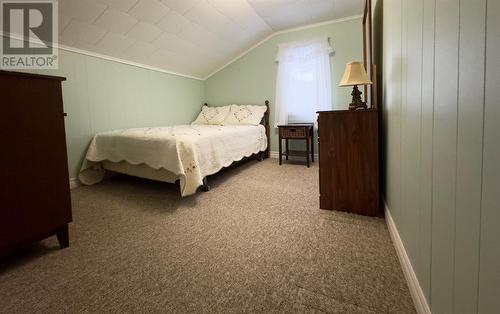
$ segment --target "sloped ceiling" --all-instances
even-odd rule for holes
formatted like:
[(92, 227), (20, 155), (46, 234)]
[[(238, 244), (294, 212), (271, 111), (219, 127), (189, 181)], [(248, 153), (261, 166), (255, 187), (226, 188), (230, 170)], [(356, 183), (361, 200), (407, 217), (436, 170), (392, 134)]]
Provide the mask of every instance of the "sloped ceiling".
[(59, 43), (63, 45), (134, 62), (173, 72), (196, 77), (203, 78), (239, 54), (276, 31), (299, 26), (360, 14), (362, 10), (363, 0), (59, 0)]
[(350, 16), (362, 14), (364, 0), (248, 0), (248, 2), (254, 9), (257, 14), (275, 31), (302, 26), (304, 25), (342, 18)]

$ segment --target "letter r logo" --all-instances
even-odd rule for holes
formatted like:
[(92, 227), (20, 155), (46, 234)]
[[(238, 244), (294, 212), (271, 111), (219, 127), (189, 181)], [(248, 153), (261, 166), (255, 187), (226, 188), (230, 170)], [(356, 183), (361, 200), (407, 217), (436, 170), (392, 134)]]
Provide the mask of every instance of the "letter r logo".
[[(44, 55), (53, 53), (52, 45), (56, 35), (54, 33), (54, 7), (55, 3), (52, 1), (24, 1), (0, 0), (1, 8), (2, 28), (10, 37), (3, 37), (3, 54), (18, 54), (27, 55), (31, 54)], [(22, 38), (22, 40), (15, 40), (14, 36)]]

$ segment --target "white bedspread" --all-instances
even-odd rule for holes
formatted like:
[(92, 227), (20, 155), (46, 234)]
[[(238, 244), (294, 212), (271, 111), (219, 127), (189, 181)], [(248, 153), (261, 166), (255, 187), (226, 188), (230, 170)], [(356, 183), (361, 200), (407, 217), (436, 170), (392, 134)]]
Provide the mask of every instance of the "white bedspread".
[(133, 165), (144, 164), (154, 169), (165, 169), (179, 176), (182, 196), (194, 194), (205, 176), (213, 174), (234, 162), (258, 152), (266, 150), (267, 142), (264, 125), (252, 126), (248, 125), (232, 126), (198, 125), (177, 125), (179, 126), (126, 129), (100, 133), (96, 134), (91, 143), (79, 176), (81, 182), (88, 185), (97, 183), (103, 179), (105, 170), (100, 166), (100, 162), (107, 160), (114, 162), (125, 161)]

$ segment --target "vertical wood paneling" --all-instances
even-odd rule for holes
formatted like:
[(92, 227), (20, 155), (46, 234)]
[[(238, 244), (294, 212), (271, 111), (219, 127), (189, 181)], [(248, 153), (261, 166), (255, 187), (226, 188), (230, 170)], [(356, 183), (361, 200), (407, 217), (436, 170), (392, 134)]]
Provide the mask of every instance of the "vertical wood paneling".
[(98, 59), (91, 58), (86, 61), (88, 96), (90, 115), (91, 133), (94, 134), (100, 131), (105, 131), (108, 124), (107, 122), (112, 118), (108, 109), (107, 102), (108, 101), (106, 85), (107, 85), (104, 73), (106, 62)]
[(411, 231), (411, 222), (408, 216), (406, 193), (409, 190), (407, 176), (410, 175), (407, 170), (408, 164), (408, 156), (407, 147), (410, 141), (409, 137), (411, 132), (407, 124), (408, 98), (408, 68), (409, 64), (408, 55), (408, 45), (411, 41), (408, 37), (408, 7), (412, 0), (401, 0), (401, 87), (400, 110), (400, 141), (399, 145), (400, 149), (400, 204), (400, 209), (398, 217), (401, 227), (400, 235), (405, 244), (409, 255), (414, 254), (414, 241), (412, 241), (413, 235)]
[(500, 205), (500, 86), (500, 2), (489, 0), (487, 4), (487, 32), (485, 107), (484, 136), (483, 165), (483, 185), (481, 219), (481, 231), (479, 283), (479, 313), (497, 313), (500, 307)]
[(401, 141), (402, 175), (401, 204), (405, 211), (405, 215), (401, 217), (404, 221), (406, 239), (405, 244), (410, 256), (414, 261), (414, 268), (418, 275), (421, 273), (421, 264), (418, 258), (419, 254), (418, 243), (419, 236), (418, 223), (420, 208), (419, 204), (420, 182), (419, 170), (420, 164), (421, 89), (422, 59), (422, 10), (423, 0), (412, 0), (406, 2), (406, 8), (402, 8), (408, 13), (402, 17), (406, 22), (406, 37), (405, 35), (406, 48), (404, 52), (405, 74), (403, 78), (405, 82), (405, 96), (403, 100), (402, 115)]
[(480, 211), (481, 201), (483, 109), (484, 93), (485, 29), (486, 0), (477, 0), (473, 1), (460, 1), (460, 40), (458, 107), (457, 170), (456, 195), (454, 261), (454, 313), (477, 313), (478, 270), (479, 258)]
[(434, 47), (435, 43), (434, 39), (435, 29), (435, 0), (423, 0), (422, 43), (422, 66), (421, 125), (420, 177), (420, 213), (418, 221), (419, 235), (419, 248), (418, 257), (421, 271), (417, 274), (427, 300), (430, 300), (431, 280), (431, 270), (432, 204), (432, 200), (433, 132), (434, 96)]
[(434, 90), (435, 94), (434, 109), (433, 181), (432, 256), (431, 307), (435, 313), (452, 313), (453, 309), (454, 250), (455, 192), (456, 178), (457, 116), (458, 74), (459, 10), (458, 0), (436, 1), (436, 28), (435, 51), (435, 81)]
[[(400, 166), (401, 160), (400, 156), (401, 150), (401, 145), (400, 131), (401, 123), (400, 119), (401, 105), (401, 84), (402, 80), (401, 73), (401, 62), (402, 58), (401, 51), (401, 27), (392, 27), (389, 34), (391, 41), (391, 56), (390, 65), (388, 69), (387, 81), (391, 83), (387, 86), (387, 101), (384, 103), (387, 110), (387, 126), (388, 130), (386, 147), (387, 151), (387, 161), (386, 165), (387, 169), (386, 182), (387, 188), (386, 200), (389, 206), (392, 210), (391, 212), (395, 220), (400, 221), (400, 217), (404, 214), (400, 213)], [(385, 5), (390, 6), (391, 22), (395, 25), (401, 25), (402, 21), (401, 14), (401, 0), (392, 0)]]
[[(104, 78), (105, 76), (106, 102), (107, 102), (106, 109), (108, 117), (108, 122), (103, 126), (109, 130), (125, 128), (126, 126), (126, 111), (122, 108), (127, 108), (131, 105), (127, 100), (135, 90), (128, 90), (124, 88), (130, 79), (129, 75), (127, 75), (127, 67), (123, 67), (122, 65), (115, 63), (106, 63), (105, 65)], [(120, 77), (120, 80), (116, 80), (115, 77)]]
[[(380, 110), (382, 110), (381, 116), (381, 122), (380, 126), (381, 130), (381, 137), (380, 144), (381, 150), (380, 154), (381, 166), (380, 170), (381, 182), (381, 193), (385, 199), (385, 202), (388, 203), (388, 169), (389, 165), (387, 161), (389, 153), (388, 146), (388, 140), (390, 131), (389, 124), (389, 115), (390, 111), (387, 107), (392, 103), (391, 94), (392, 85), (391, 74), (393, 61), (392, 58), (392, 53), (393, 47), (392, 43), (393, 17), (392, 10), (393, 0), (385, 0), (382, 4), (382, 27), (383, 31), (382, 38), (382, 51), (378, 52), (378, 53), (382, 54), (382, 67), (377, 70), (382, 72), (382, 79), (379, 85), (381, 89), (382, 102), (379, 105)], [(378, 2), (376, 5), (380, 5)]]
[[(70, 175), (79, 170), (79, 166), (83, 160), (85, 155), (85, 151), (88, 146), (88, 140), (92, 135), (90, 123), (90, 114), (88, 105), (88, 101), (85, 58), (79, 56), (71, 59), (65, 56), (69, 53), (65, 51), (59, 51), (59, 67), (60, 67), (58, 75), (64, 76), (68, 79), (62, 83), (63, 93), (64, 109), (68, 114), (65, 120), (66, 136), (66, 140), (68, 144), (68, 159)], [(62, 73), (61, 69), (66, 69)]]
[[(387, 180), (386, 199), (403, 241), (422, 288), (433, 313), (495, 313), (500, 307), (500, 209), (500, 122), (500, 2), (489, 0), (467, 1), (461, 0), (396, 0), (383, 3), (391, 9), (384, 8), (384, 116), (387, 121), (383, 127), (387, 146), (385, 163)], [(390, 19), (386, 21), (386, 14), (390, 14)], [(394, 75), (399, 69), (401, 76)]]
[(138, 127), (188, 123), (198, 112), (204, 96), (204, 86), (202, 81), (188, 79), (87, 56), (60, 50), (59, 68), (56, 72), (50, 71), (41, 71), (42, 74), (59, 75), (67, 77), (67, 81), (63, 83), (64, 106), (67, 113), (66, 124), (70, 177), (77, 177), (79, 172), (82, 160), (92, 136), (97, 132), (126, 127)]

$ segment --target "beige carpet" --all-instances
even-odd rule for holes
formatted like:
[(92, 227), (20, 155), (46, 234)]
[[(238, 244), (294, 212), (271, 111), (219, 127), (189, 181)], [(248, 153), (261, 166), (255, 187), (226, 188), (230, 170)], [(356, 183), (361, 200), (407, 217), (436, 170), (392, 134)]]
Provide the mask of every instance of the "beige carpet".
[(0, 262), (0, 313), (147, 312), (246, 312), (411, 313), (415, 311), (387, 229), (383, 220), (321, 210), (318, 201), (318, 168), (294, 164), (278, 165), (274, 158), (260, 163), (253, 160), (229, 169), (210, 179), (212, 191), (184, 199), (180, 198), (177, 186), (127, 177), (117, 177), (92, 187), (82, 187), (72, 191), (74, 221), (70, 228), (70, 249), (58, 250), (56, 239), (52, 238), (31, 249)]

